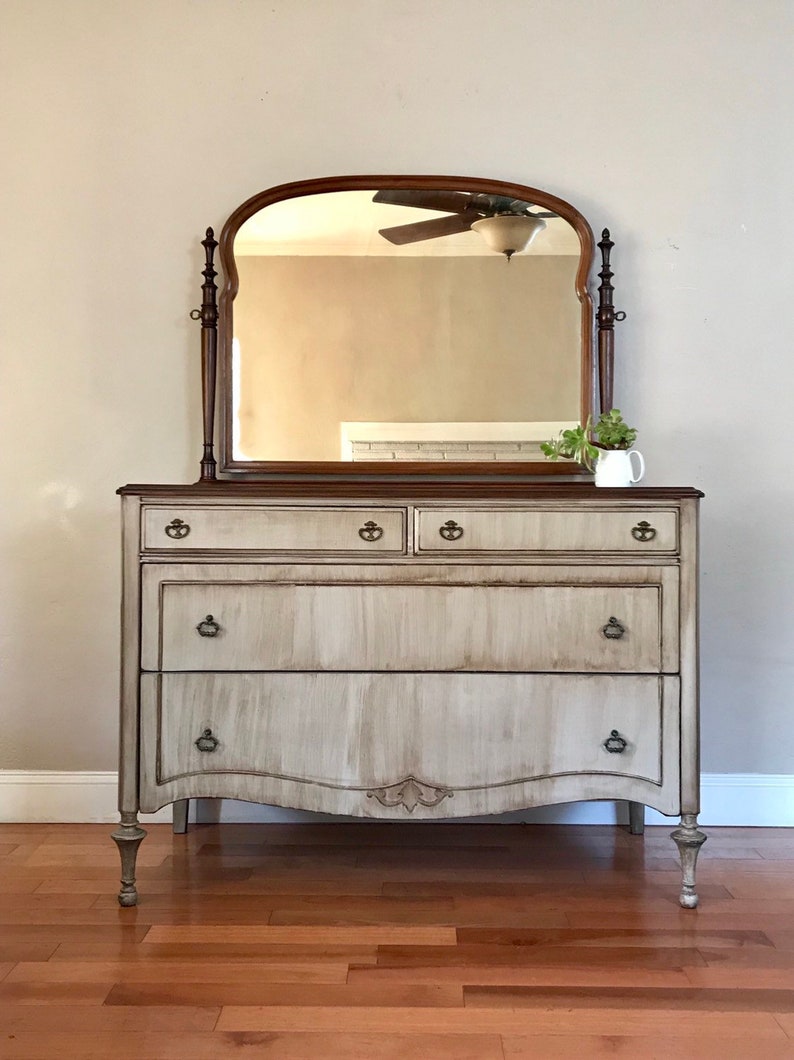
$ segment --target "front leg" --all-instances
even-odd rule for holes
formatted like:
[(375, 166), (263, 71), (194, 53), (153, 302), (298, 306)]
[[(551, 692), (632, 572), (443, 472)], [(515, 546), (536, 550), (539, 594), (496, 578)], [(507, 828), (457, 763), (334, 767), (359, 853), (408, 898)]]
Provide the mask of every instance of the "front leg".
[(683, 814), (680, 827), (671, 833), (671, 838), (676, 842), (679, 852), (682, 869), (682, 888), (679, 900), (682, 907), (687, 908), (695, 908), (698, 904), (698, 897), (695, 885), (696, 864), (700, 848), (708, 837), (697, 828), (697, 814)]
[(138, 849), (147, 832), (139, 826), (136, 812), (122, 812), (120, 827), (111, 835), (119, 850), (121, 861), (121, 889), (118, 896), (119, 905), (126, 907), (137, 905), (138, 895), (135, 885), (135, 871)]

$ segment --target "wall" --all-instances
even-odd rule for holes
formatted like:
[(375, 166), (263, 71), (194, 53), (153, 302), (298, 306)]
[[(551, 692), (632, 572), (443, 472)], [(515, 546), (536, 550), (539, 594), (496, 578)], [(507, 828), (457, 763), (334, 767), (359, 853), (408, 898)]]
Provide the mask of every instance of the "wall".
[(234, 304), (235, 334), (240, 344), (240, 449), (252, 459), (340, 460), (340, 422), (347, 421), (391, 422), (580, 420), (580, 359), (582, 310), (574, 289), (579, 258), (568, 255), (517, 256), (510, 262), (494, 254), (468, 257), (248, 256), (238, 260), (240, 288)]
[(794, 254), (791, 172), (794, 155), (790, 61), (794, 6), (787, 1), (588, 0), (257, 0), (4, 0), (1, 17), (3, 262), (2, 523), (0, 766), (22, 769), (104, 770), (115, 768), (119, 567), (116, 486), (127, 481), (183, 482), (197, 477), (200, 429), (197, 327), (187, 314), (199, 302), (200, 236), (254, 191), (290, 179), (350, 172), (456, 173), (499, 177), (544, 187), (574, 202), (597, 228), (608, 224), (616, 241), (617, 305), (629, 313), (618, 334), (617, 402), (640, 431), (651, 484), (695, 484), (707, 492), (703, 510), (703, 766), (711, 772), (793, 773), (794, 571), (791, 555), (794, 497), (790, 464)]

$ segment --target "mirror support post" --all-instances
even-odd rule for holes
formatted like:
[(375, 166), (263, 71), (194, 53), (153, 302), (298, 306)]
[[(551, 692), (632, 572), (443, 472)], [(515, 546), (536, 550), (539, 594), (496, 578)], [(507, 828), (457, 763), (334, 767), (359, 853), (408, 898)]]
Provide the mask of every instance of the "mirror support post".
[(202, 300), (201, 311), (190, 314), (201, 321), (202, 398), (203, 404), (203, 450), (200, 481), (216, 481), (216, 461), (214, 455), (214, 431), (216, 387), (218, 319), (216, 273), (213, 262), (215, 249), (218, 245), (212, 228), (207, 228), (205, 238), (201, 242), (205, 250), (205, 267), (203, 271)]
[(625, 319), (625, 312), (615, 310), (613, 303), (614, 288), (612, 284), (613, 273), (610, 266), (610, 255), (615, 243), (611, 240), (609, 229), (605, 228), (602, 233), (602, 238), (597, 245), (601, 251), (602, 265), (599, 275), (601, 282), (598, 289), (599, 301), (597, 312), (598, 342), (598, 366), (600, 413), (608, 412), (612, 407), (613, 397), (614, 349), (614, 323)]

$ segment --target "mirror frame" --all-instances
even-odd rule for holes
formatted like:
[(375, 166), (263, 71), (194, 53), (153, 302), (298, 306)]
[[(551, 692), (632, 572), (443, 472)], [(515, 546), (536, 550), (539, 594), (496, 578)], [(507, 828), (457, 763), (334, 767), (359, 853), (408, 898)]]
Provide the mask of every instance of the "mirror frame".
[[(573, 205), (548, 192), (519, 184), (485, 178), (422, 175), (358, 175), (319, 178), (287, 183), (267, 189), (249, 198), (229, 216), (216, 245), (209, 229), (203, 244), (208, 253), (205, 274), (205, 302), (199, 315), (204, 329), (211, 326), (207, 303), (207, 286), (213, 283), (212, 253), (217, 244), (224, 279), (218, 309), (214, 314), (218, 329), (219, 435), (220, 471), (238, 476), (295, 475), (362, 477), (383, 476), (556, 476), (586, 473), (577, 463), (541, 461), (369, 461), (360, 463), (341, 461), (240, 461), (233, 458), (232, 356), (233, 306), (240, 285), (234, 254), (234, 240), (242, 224), (260, 210), (279, 201), (327, 192), (377, 189), (473, 191), (519, 199), (558, 214), (573, 227), (580, 241), (580, 260), (575, 279), (575, 292), (581, 307), (581, 347), (580, 362), (581, 404), (580, 415), (582, 424), (594, 413), (599, 389), (603, 396), (605, 367), (601, 356), (597, 367), (594, 346), (595, 305), (589, 289), (594, 257), (594, 237), (588, 221)], [(214, 459), (208, 463), (207, 430), (209, 426), (210, 456), (214, 399), (207, 394), (214, 391), (215, 369), (208, 373), (204, 345), (206, 330), (202, 331), (205, 424), (205, 448), (201, 474), (204, 480), (215, 477)]]

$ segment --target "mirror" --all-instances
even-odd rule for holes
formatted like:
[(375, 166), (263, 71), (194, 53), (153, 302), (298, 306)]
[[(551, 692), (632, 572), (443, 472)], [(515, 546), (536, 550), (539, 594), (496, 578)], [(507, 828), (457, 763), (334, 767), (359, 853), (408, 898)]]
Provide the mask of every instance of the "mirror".
[[(594, 243), (588, 223), (572, 206), (547, 193), (519, 185), (471, 178), (425, 177), (347, 177), (285, 185), (257, 195), (234, 212), (220, 236), (220, 255), (224, 276), (219, 323), (222, 469), (235, 471), (340, 470), (352, 472), (505, 473), (511, 463), (526, 472), (540, 460), (539, 444), (564, 426), (586, 419), (593, 408), (592, 300), (587, 289)], [(543, 473), (570, 473), (570, 468), (541, 463)]]

